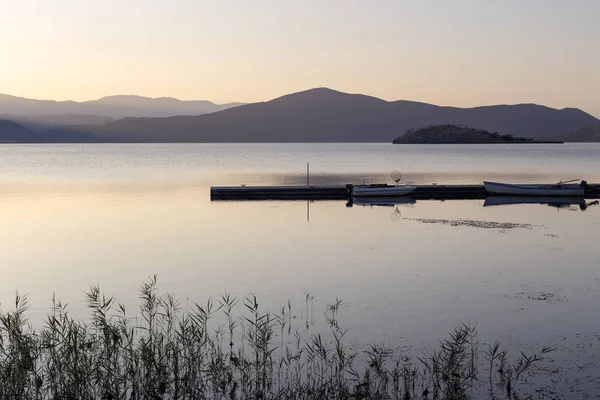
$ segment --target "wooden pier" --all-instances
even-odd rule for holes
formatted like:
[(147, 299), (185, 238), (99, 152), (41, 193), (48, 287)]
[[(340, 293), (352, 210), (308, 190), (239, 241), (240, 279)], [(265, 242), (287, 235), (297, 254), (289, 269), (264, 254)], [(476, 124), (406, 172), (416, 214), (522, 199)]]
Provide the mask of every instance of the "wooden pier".
[[(211, 187), (211, 200), (345, 200), (349, 198), (353, 184), (347, 185), (299, 186), (229, 186)], [(489, 196), (483, 185), (416, 185), (417, 189), (408, 196), (414, 199), (421, 200), (435, 199), (442, 200), (452, 200), (483, 199)], [(600, 184), (588, 184), (585, 195), (586, 198), (600, 198)]]
[(276, 200), (280, 199), (287, 200), (341, 200), (348, 199), (350, 194), (349, 188), (345, 185), (325, 185), (321, 186), (233, 186), (211, 187), (211, 200)]

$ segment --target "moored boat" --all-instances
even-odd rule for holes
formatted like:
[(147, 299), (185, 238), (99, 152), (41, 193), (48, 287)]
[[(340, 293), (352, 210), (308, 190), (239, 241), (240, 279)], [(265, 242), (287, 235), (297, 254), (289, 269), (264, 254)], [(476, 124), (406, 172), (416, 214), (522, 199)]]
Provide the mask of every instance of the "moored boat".
[(359, 186), (352, 186), (352, 196), (366, 196), (371, 197), (394, 196), (404, 196), (409, 194), (416, 190), (416, 186), (407, 186), (403, 185), (399, 186), (381, 185), (363, 185)]
[(585, 180), (580, 184), (571, 184), (560, 182), (556, 184), (512, 184), (497, 182), (492, 182), (484, 181), (484, 186), (487, 192), (491, 194), (513, 195), (520, 196), (577, 196), (582, 197), (585, 193)]

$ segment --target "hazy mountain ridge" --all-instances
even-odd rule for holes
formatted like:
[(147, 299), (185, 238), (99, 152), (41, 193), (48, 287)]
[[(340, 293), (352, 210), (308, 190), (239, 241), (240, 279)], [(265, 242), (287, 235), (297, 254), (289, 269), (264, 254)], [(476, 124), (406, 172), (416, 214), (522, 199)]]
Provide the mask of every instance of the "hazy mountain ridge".
[(15, 122), (8, 120), (0, 119), (0, 142), (12, 142), (27, 141), (33, 139), (36, 135), (36, 133)]
[(571, 142), (600, 142), (600, 124), (597, 125), (585, 127), (564, 135), (559, 136), (555, 139)]
[(60, 132), (53, 132), (49, 131), (43, 132), (36, 132), (25, 127), (11, 120), (0, 120), (0, 143), (69, 143), (108, 142), (119, 141), (114, 138), (107, 138), (104, 136), (91, 133), (87, 128), (82, 127), (78, 129), (68, 130), (64, 130)]
[[(73, 126), (58, 126), (46, 132), (50, 137), (79, 134), (85, 137), (95, 137), (111, 141), (162, 142), (390, 142), (408, 129), (425, 126), (447, 124), (464, 125), (508, 135), (543, 140), (554, 140), (557, 136), (588, 126), (600, 123), (598, 119), (578, 109), (568, 108), (559, 110), (544, 106), (529, 104), (485, 106), (470, 108), (449, 107), (402, 100), (389, 102), (375, 97), (359, 94), (349, 94), (325, 88), (318, 88), (286, 95), (269, 101), (242, 105), (202, 115), (175, 116), (154, 118), (144, 117), (128, 117), (101, 125), (77, 124)], [(133, 96), (116, 96), (93, 101), (99, 103), (108, 102), (112, 106), (132, 102), (137, 105), (146, 102), (153, 104), (179, 104), (179, 100), (170, 98), (150, 99)]]
[(23, 126), (32, 131), (40, 133), (45, 132), (54, 127), (65, 125), (101, 125), (115, 120), (114, 118), (94, 115), (79, 115), (75, 114), (67, 115), (22, 115), (0, 114), (0, 119), (10, 120)]
[(128, 117), (164, 117), (178, 115), (200, 115), (206, 113), (210, 113), (241, 105), (241, 103), (216, 104), (212, 102), (203, 100), (195, 101), (186, 101), (167, 97), (153, 98), (131, 95), (124, 95), (108, 96), (101, 99), (81, 102), (69, 101), (37, 100), (8, 95), (0, 93), (0, 114), (9, 114), (26, 116), (41, 115), (94, 115), (104, 117), (109, 117), (114, 119)]

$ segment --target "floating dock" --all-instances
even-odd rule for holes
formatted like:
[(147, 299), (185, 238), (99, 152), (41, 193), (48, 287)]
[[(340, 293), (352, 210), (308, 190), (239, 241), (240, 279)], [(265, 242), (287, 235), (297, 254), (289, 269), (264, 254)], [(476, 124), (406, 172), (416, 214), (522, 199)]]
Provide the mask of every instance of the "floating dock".
[[(349, 199), (353, 184), (343, 185), (301, 186), (229, 186), (211, 187), (211, 200), (345, 200)], [(451, 200), (484, 199), (489, 195), (483, 185), (416, 185), (417, 189), (408, 196), (416, 200)], [(585, 198), (600, 198), (600, 184), (587, 184)]]
[(349, 198), (350, 193), (347, 185), (323, 185), (321, 186), (231, 186), (211, 187), (211, 200), (275, 200), (279, 199), (290, 200), (344, 200)]

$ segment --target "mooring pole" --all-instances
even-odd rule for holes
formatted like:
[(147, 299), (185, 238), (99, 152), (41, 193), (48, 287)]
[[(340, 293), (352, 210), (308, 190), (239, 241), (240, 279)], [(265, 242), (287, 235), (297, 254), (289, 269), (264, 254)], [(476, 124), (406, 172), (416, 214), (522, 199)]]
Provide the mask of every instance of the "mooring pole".
[(307, 186), (310, 186), (309, 173), (309, 163), (307, 163), (307, 177), (306, 175), (307, 182)]

